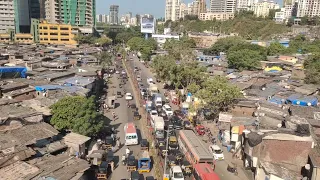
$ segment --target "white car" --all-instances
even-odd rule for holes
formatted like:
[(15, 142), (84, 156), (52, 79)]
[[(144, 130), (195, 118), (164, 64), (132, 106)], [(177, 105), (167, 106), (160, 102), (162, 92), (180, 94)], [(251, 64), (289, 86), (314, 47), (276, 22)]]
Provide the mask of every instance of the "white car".
[(125, 96), (125, 100), (132, 100), (133, 98), (133, 97), (131, 93), (126, 93)]
[(224, 160), (224, 157), (222, 149), (217, 145), (210, 145), (209, 148), (209, 150), (212, 154), (215, 160)]
[(122, 70), (121, 74), (126, 74), (126, 71), (124, 70)]
[(138, 74), (137, 79), (137, 81), (140, 82), (143, 80), (141, 78)]
[(150, 113), (151, 116), (158, 116), (158, 114), (157, 110), (151, 110)]
[(115, 73), (118, 74), (120, 73), (117, 69)]
[(170, 169), (170, 179), (173, 180), (184, 180), (184, 177), (183, 172), (180, 166), (172, 166)]
[(141, 92), (141, 96), (143, 96), (147, 94), (147, 90), (143, 88), (142, 88), (140, 92)]
[(166, 103), (165, 106), (164, 104), (162, 108), (163, 110), (167, 116), (172, 116), (173, 114), (172, 108), (168, 105)]

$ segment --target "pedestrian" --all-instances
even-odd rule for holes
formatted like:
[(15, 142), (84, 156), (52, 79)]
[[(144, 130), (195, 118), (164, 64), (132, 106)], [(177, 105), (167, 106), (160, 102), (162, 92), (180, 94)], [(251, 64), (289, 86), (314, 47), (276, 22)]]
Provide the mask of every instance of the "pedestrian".
[(117, 139), (116, 144), (119, 149), (120, 149), (121, 143), (119, 139)]
[(115, 147), (113, 145), (111, 149), (113, 153), (114, 151), (115, 153)]
[(126, 152), (127, 158), (129, 156), (131, 151), (130, 150), (127, 146)]

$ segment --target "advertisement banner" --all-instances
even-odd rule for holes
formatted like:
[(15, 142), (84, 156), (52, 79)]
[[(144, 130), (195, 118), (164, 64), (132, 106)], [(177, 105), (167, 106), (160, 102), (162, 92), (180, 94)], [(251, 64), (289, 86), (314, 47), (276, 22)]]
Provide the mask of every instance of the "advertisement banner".
[(153, 33), (155, 32), (154, 28), (155, 30), (155, 22), (154, 17), (141, 17), (141, 33)]

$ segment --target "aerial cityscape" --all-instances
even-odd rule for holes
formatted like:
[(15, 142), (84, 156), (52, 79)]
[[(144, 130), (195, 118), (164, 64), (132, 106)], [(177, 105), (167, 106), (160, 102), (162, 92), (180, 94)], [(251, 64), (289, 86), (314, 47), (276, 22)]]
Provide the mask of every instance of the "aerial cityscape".
[[(154, 1), (114, 1), (110, 2), (99, 0), (0, 0), (0, 125), (0, 180), (318, 180), (320, 168), (320, 102), (320, 0), (285, 0), (281, 1), (261, 0), (161, 0), (163, 7)], [(153, 11), (155, 6), (163, 13)]]

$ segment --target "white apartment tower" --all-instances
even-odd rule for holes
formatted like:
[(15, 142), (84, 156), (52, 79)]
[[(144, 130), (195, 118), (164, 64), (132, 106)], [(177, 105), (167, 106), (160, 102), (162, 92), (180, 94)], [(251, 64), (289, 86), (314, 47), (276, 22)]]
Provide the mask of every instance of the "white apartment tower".
[(236, 7), (236, 1), (238, 0), (210, 0), (210, 12), (217, 13), (235, 13)]
[(180, 19), (180, 4), (181, 6), (180, 0), (166, 0), (165, 15), (165, 21), (169, 20), (176, 21)]
[(253, 11), (255, 15), (259, 17), (260, 16), (265, 17), (269, 15), (269, 10), (272, 9), (280, 9), (280, 8), (279, 4), (276, 3), (272, 1), (269, 2), (265, 0), (266, 1), (255, 3), (250, 7), (250, 11), (251, 10)]
[(259, 0), (237, 0), (236, 5), (236, 9), (237, 11), (244, 10), (249, 10), (249, 9), (254, 3), (258, 3)]
[(1, 18), (0, 25), (0, 33), (6, 33), (8, 29), (15, 29), (15, 22), (14, 24), (15, 17), (14, 8), (14, 4), (13, 0), (12, 1), (4, 0), (0, 0), (0, 20)]
[(296, 0), (295, 2), (297, 5), (297, 17), (302, 17), (307, 16), (309, 17), (320, 16), (320, 1), (318, 0)]

